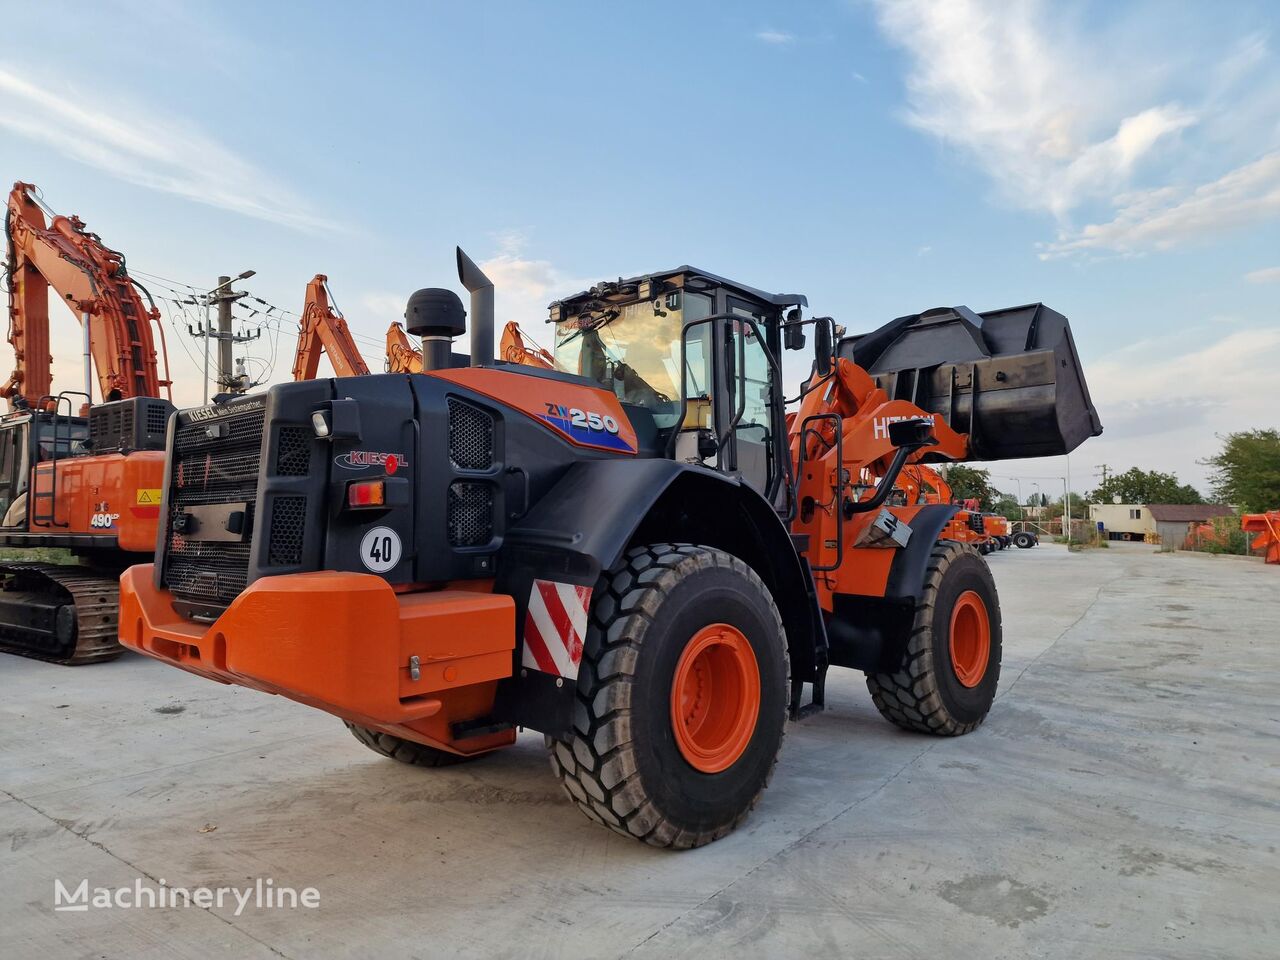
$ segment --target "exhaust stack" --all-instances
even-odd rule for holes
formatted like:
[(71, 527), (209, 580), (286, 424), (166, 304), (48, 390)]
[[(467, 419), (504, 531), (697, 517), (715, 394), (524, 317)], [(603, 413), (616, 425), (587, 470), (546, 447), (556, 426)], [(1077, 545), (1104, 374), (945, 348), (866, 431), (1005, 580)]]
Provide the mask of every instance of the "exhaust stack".
[(470, 293), (471, 309), (471, 366), (493, 365), (495, 356), (494, 343), (494, 287), (492, 282), (474, 262), (458, 247), (456, 251), (459, 279)]

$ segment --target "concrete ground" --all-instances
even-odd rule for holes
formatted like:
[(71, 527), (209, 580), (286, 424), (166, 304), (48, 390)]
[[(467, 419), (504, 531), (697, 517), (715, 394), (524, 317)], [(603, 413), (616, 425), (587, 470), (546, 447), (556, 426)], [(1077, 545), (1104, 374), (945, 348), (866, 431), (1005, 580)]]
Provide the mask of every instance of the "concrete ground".
[[(706, 957), (1276, 957), (1280, 950), (1280, 570), (1242, 559), (1156, 554), (1139, 544), (1077, 554), (1046, 545), (991, 557), (1004, 607), (1005, 655), (999, 698), (985, 726), (971, 736), (943, 741), (897, 731), (876, 715), (859, 674), (833, 670), (826, 713), (792, 726), (773, 784), (742, 830), (702, 850), (676, 854), (650, 849), (596, 827), (565, 802), (548, 769), (540, 735), (479, 763), (433, 772), (374, 756), (328, 715), (255, 692), (215, 685), (131, 654), (112, 664), (70, 670), (5, 656), (0, 664), (0, 788), (0, 952), (9, 957), (667, 957), (694, 953)], [(257, 879), (321, 892), (317, 909), (184, 909), (52, 911), (54, 877), (70, 888), (126, 885), (249, 886)]]

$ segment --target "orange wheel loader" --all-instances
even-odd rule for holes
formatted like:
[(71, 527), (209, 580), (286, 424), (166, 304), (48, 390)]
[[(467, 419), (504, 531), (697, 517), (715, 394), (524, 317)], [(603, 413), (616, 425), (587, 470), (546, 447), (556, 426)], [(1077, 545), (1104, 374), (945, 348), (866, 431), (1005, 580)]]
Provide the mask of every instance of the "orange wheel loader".
[[(422, 372), (300, 382), (178, 413), (170, 427), (162, 526), (154, 565), (133, 566), (122, 578), (122, 643), (208, 679), (276, 693), (334, 714), (372, 751), (403, 762), (428, 767), (473, 760), (512, 743), (522, 726), (544, 733), (554, 774), (584, 814), (618, 832), (661, 847), (691, 848), (726, 835), (745, 819), (771, 777), (788, 720), (820, 709), (829, 666), (861, 670), (880, 713), (905, 729), (949, 737), (977, 729), (991, 707), (1001, 666), (1001, 613), (988, 565), (970, 546), (939, 539), (956, 506), (885, 504), (906, 463), (1060, 454), (1100, 431), (1065, 318), (1040, 304), (978, 315), (960, 306), (900, 318), (868, 335), (838, 340), (830, 318), (804, 318), (804, 296), (771, 294), (688, 266), (601, 284), (550, 305), (555, 370), (494, 360), (493, 285), (459, 249), (459, 279), (472, 295), (470, 361), (449, 346), (465, 330), (463, 302), (448, 289), (421, 289), (408, 300), (407, 330), (423, 338)], [(812, 332), (814, 369), (789, 425), (779, 362), (784, 349), (803, 349)]]

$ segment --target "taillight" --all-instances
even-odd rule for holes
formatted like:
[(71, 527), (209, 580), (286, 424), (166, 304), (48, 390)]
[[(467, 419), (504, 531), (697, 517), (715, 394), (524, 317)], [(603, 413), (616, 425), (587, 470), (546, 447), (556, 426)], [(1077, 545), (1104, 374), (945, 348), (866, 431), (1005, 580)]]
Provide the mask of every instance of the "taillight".
[(347, 498), (348, 506), (352, 508), (375, 507), (381, 507), (385, 505), (386, 499), (385, 482), (380, 479), (375, 480), (352, 482), (347, 489)]

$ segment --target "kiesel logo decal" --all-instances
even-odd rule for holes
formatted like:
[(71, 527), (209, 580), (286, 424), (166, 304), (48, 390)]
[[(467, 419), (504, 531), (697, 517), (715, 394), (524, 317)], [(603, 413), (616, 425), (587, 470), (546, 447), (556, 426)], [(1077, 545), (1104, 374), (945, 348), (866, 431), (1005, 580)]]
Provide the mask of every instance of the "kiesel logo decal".
[(334, 463), (341, 468), (351, 470), (362, 470), (370, 467), (383, 466), (388, 474), (394, 474), (401, 466), (407, 466), (407, 459), (403, 454), (357, 450), (334, 457)]
[(233, 406), (210, 406), (191, 409), (180, 413), (180, 417), (185, 418), (187, 423), (202, 422), (252, 411), (263, 409), (265, 405), (263, 400), (253, 400), (237, 404)]

